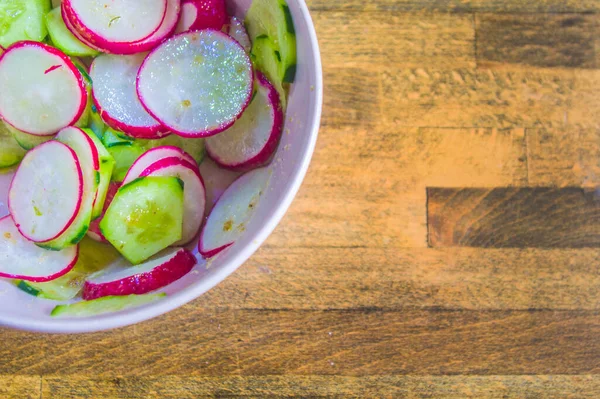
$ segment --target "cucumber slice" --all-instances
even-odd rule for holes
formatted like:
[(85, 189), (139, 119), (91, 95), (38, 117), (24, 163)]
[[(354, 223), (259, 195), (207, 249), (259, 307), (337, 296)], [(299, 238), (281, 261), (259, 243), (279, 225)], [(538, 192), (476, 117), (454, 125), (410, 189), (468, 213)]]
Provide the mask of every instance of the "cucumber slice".
[(270, 75), (264, 65), (260, 63), (260, 57), (256, 65), (259, 69), (263, 70), (271, 82), (284, 83), (293, 83), (295, 76), (296, 64), (297, 60), (296, 41), (296, 37), (293, 19), (288, 6), (285, 0), (254, 0), (246, 16), (245, 21), (246, 26), (251, 39), (254, 43), (257, 38), (265, 35), (271, 39), (272, 41), (276, 59), (279, 60), (280, 67), (276, 76)]
[(107, 128), (98, 111), (98, 110), (94, 104), (91, 105), (89, 124), (89, 127), (95, 134), (99, 139), (102, 139)]
[(283, 85), (283, 76), (285, 72), (279, 58), (278, 58), (275, 44), (270, 37), (263, 35), (255, 39), (254, 42), (251, 53), (251, 58), (258, 69), (262, 71), (278, 92), (282, 109), (285, 110), (287, 101), (287, 95)]
[(122, 182), (132, 164), (145, 152), (145, 148), (133, 139), (126, 139), (120, 136), (118, 132), (108, 127), (103, 136), (102, 141), (105, 146), (115, 161), (113, 172), (111, 179), (113, 181)]
[(51, 311), (51, 316), (56, 317), (86, 317), (106, 313), (117, 312), (129, 308), (141, 306), (152, 302), (162, 298), (166, 297), (166, 293), (157, 293), (155, 294), (134, 295), (124, 296), (112, 296), (100, 298), (89, 301), (84, 301), (66, 305), (58, 305)]
[(24, 156), (26, 152), (13, 137), (8, 127), (4, 123), (0, 123), (0, 169), (10, 168), (18, 164)]
[(54, 136), (39, 136), (26, 133), (16, 129), (5, 123), (1, 123), (13, 137), (17, 143), (22, 149), (26, 150), (30, 150), (37, 146), (46, 142), (54, 138)]
[(47, 0), (2, 0), (0, 3), (0, 46), (6, 48), (16, 42), (26, 40), (43, 41), (48, 34), (44, 21), (44, 17), (50, 10), (50, 2)]
[(183, 182), (177, 177), (143, 177), (135, 180), (121, 187), (106, 212), (100, 224), (100, 230), (107, 240), (128, 260), (133, 264), (137, 264), (147, 259), (182, 238), (184, 196), (183, 195)]
[(70, 32), (63, 20), (60, 7), (57, 7), (48, 13), (45, 18), (47, 29), (53, 45), (61, 50), (66, 54), (72, 56), (89, 56), (93, 57), (99, 54), (99, 52), (83, 43)]
[(42, 283), (37, 283), (21, 280), (15, 280), (14, 283), (20, 289), (32, 295), (47, 299), (53, 300), (64, 301), (69, 300), (77, 296), (81, 290), (87, 277), (90, 275), (103, 269), (120, 258), (120, 254), (115, 249), (108, 245), (98, 243), (88, 238), (84, 238), (79, 245), (79, 257), (73, 269), (63, 276), (51, 281)]
[(93, 220), (101, 216), (104, 204), (115, 165), (115, 160), (106, 148), (105, 148), (100, 139), (99, 140), (91, 129), (82, 129), (90, 138), (95, 146), (98, 153), (99, 162), (98, 177), (98, 186), (96, 195), (93, 202), (92, 219)]

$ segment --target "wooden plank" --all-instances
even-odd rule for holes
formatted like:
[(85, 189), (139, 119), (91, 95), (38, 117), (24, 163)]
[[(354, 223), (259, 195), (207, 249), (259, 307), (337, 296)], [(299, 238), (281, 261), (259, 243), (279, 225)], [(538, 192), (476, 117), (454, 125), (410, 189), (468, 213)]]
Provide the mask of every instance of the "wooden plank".
[(576, 392), (579, 399), (595, 399), (600, 396), (600, 376), (545, 375), (541, 376), (385, 376), (363, 377), (322, 376), (187, 377), (175, 376), (161, 376), (142, 378), (89, 378), (80, 376), (58, 377), (44, 377), (43, 399), (171, 399), (193, 399), (219, 397), (235, 398), (262, 397), (276, 398), (355, 397), (432, 398), (441, 399), (463, 399), (469, 397), (483, 399), (519, 399), (524, 397), (542, 399), (564, 399)]
[(500, 15), (496, 14), (476, 14), (477, 58), (479, 67), (487, 62), (523, 64), (546, 67), (596, 68), (595, 39), (598, 35), (597, 17), (593, 16), (576, 14), (533, 14), (529, 15), (517, 14)]
[(428, 214), (429, 244), (434, 247), (462, 246), (507, 248), (512, 247), (525, 248), (529, 247), (544, 248), (569, 248), (600, 247), (600, 193), (586, 192), (580, 188), (500, 188), (490, 189), (440, 188), (428, 188)]
[(4, 374), (6, 375), (0, 375), (0, 397), (3, 399), (37, 399), (41, 398), (41, 377), (37, 376), (27, 376)]
[(377, 72), (373, 72), (365, 68), (324, 67), (324, 111), (321, 124), (323, 127), (332, 126), (339, 128), (345, 126), (375, 126), (381, 123), (380, 111), (381, 97), (381, 75)]
[(283, 247), (306, 246), (369, 246), (426, 247), (426, 186), (436, 185), (449, 186), (488, 186), (521, 185), (526, 183), (526, 164), (524, 130), (466, 129), (424, 129), (400, 128), (386, 130), (345, 128), (341, 129), (322, 129), (309, 173), (298, 195), (283, 222), (269, 240), (270, 245)]
[(479, 310), (576, 309), (600, 310), (600, 249), (569, 250), (501, 249), (485, 250), (470, 248), (426, 249), (368, 248), (287, 248), (267, 247), (260, 250), (240, 269), (217, 287), (205, 294), (195, 302), (196, 306), (207, 310), (217, 308), (240, 309), (294, 309), (319, 310), (369, 308), (396, 310), (415, 308), (463, 309)]
[(573, 186), (579, 186), (593, 188), (600, 186), (600, 129), (594, 128), (586, 128), (571, 127), (560, 129), (528, 129), (526, 132), (528, 152), (528, 177), (530, 185), (539, 186), (556, 186), (560, 187)]
[(199, 311), (191, 304), (154, 321), (110, 332), (71, 336), (34, 334), (3, 330), (0, 348), (0, 374), (93, 375), (97, 377), (170, 375), (211, 376), (240, 375), (341, 375), (356, 376), (397, 374), (406, 375), (447, 375), (596, 374), (600, 372), (600, 314), (595, 311), (476, 311), (404, 310), (396, 312), (361, 309), (346, 311), (273, 311), (255, 310), (233, 311)]
[[(576, 123), (582, 125), (596, 125), (599, 121), (584, 111), (571, 115), (572, 105), (580, 93), (576, 89), (576, 71), (561, 69), (544, 69), (511, 65), (503, 65), (503, 67), (483, 70), (465, 69), (440, 69), (427, 66), (410, 69), (400, 69), (388, 68), (382, 71), (382, 117), (393, 126), (520, 128), (556, 127)], [(588, 103), (599, 102), (588, 96)], [(591, 106), (582, 104), (584, 110)]]
[(381, 13), (360, 13), (329, 12), (312, 14), (319, 40), (324, 65), (328, 67), (350, 67), (380, 65), (392, 65), (398, 68), (427, 65), (459, 67), (475, 67), (474, 34), (473, 18), (469, 15), (423, 14), (389, 12)]
[(421, 11), (430, 11), (460, 13), (483, 12), (506, 13), (595, 13), (600, 12), (600, 2), (596, 0), (534, 0), (530, 1), (514, 0), (377, 0), (373, 1), (349, 0), (344, 1), (308, 0), (307, 3), (312, 11), (344, 11), (348, 12), (355, 11), (410, 11), (414, 12)]

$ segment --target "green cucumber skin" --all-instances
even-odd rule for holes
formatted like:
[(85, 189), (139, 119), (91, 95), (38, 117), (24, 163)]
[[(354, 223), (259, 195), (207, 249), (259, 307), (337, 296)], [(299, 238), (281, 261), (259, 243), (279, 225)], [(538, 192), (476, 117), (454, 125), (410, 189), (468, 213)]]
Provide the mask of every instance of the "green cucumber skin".
[(133, 264), (138, 264), (177, 241), (181, 239), (183, 219), (183, 183), (180, 179), (173, 177), (143, 177), (134, 180), (121, 187), (118, 191), (99, 225), (100, 230), (106, 239), (128, 260)]
[(27, 281), (21, 280), (17, 280), (15, 281), (17, 288), (33, 296), (37, 297), (41, 295), (41, 291), (37, 289), (30, 285)]
[(52, 310), (51, 315), (53, 317), (69, 316), (74, 317), (85, 317), (99, 315), (99, 314), (117, 312), (129, 308), (141, 306), (153, 302), (162, 298), (166, 297), (166, 293), (157, 293), (153, 294), (136, 295), (122, 296), (110, 296), (96, 299), (89, 301), (83, 301), (71, 304), (57, 306)]
[[(295, 79), (297, 58), (295, 25), (291, 13), (285, 0), (254, 0), (246, 16), (245, 24), (253, 44), (251, 53), (255, 54), (255, 61), (257, 68), (264, 72), (272, 83), (277, 87), (285, 83), (293, 83)], [(257, 41), (268, 36), (272, 42), (272, 47), (278, 67), (273, 67), (272, 61), (262, 57), (270, 57), (265, 54), (261, 57), (256, 57), (257, 53), (264, 52), (256, 49)]]

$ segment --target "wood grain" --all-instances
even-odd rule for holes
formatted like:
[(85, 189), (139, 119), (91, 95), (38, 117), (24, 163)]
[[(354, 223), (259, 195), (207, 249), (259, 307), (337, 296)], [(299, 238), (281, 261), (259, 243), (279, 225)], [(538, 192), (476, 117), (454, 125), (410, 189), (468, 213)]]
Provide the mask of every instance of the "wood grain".
[(545, 398), (550, 399), (580, 398), (596, 399), (600, 394), (599, 376), (560, 376), (393, 376), (355, 377), (292, 376), (222, 377), (182, 377), (174, 376), (139, 378), (88, 378), (76, 376), (43, 378), (43, 399), (56, 399), (191, 399), (221, 397), (234, 398), (258, 398), (262, 397), (277, 398), (365, 398), (370, 397), (461, 399), (469, 397), (493, 399)]
[(0, 397), (3, 399), (37, 399), (42, 397), (41, 386), (41, 377), (37, 376), (27, 376), (6, 374), (8, 375), (0, 375)]
[(428, 11), (458, 13), (491, 12), (499, 14), (509, 13), (600, 13), (600, 3), (596, 0), (534, 0), (530, 1), (514, 0), (371, 0), (367, 1), (355, 0), (339, 1), (317, 0), (308, 0), (307, 3), (312, 11), (343, 11), (347, 12), (358, 11), (408, 11), (413, 12)]
[[(374, 65), (390, 65), (395, 68), (420, 67), (425, 64), (445, 65), (455, 67), (475, 67), (475, 53), (474, 48), (475, 32), (472, 15), (462, 15), (433, 14), (428, 17), (426, 24), (422, 23), (423, 19), (419, 14), (390, 12), (380, 13), (357, 13), (330, 12), (312, 14), (320, 42), (320, 48), (326, 67), (365, 67), (370, 68)], [(373, 45), (379, 41), (383, 45)]]
[(199, 310), (192, 305), (181, 308), (152, 322), (111, 332), (75, 336), (32, 334), (8, 331), (3, 332), (3, 341), (11, 343), (0, 347), (0, 374), (115, 376), (190, 375), (194, 376), (255, 375), (334, 375), (357, 376), (380, 375), (450, 375), (595, 374), (600, 373), (600, 314), (596, 311), (560, 311), (550, 310), (516, 311), (414, 310), (391, 311), (366, 309), (316, 311), (288, 310)]
[(429, 244), (434, 247), (462, 246), (475, 247), (516, 248), (571, 248), (600, 247), (600, 193), (593, 191), (587, 192), (580, 188), (509, 188), (477, 189), (428, 188), (428, 218)]
[[(600, 257), (597, 203), (581, 203), (600, 187), (600, 47), (598, 43), (599, 0), (309, 0), (322, 52), (325, 83), (323, 125), (309, 173), (289, 212), (262, 248), (230, 278), (194, 302), (155, 320), (110, 332), (76, 336), (51, 336), (3, 330), (0, 345), (0, 398), (111, 398), (297, 397), (490, 398), (600, 398)], [(445, 223), (429, 231), (452, 244), (480, 246), (428, 248), (428, 205)], [(471, 193), (491, 193), (498, 189), (522, 194), (518, 216), (514, 198), (496, 197), (481, 209), (482, 200)], [(464, 205), (428, 198), (427, 189), (434, 187), (440, 192), (467, 194)], [(532, 188), (557, 193), (542, 206), (528, 196)], [(517, 242), (524, 248), (481, 248), (485, 245), (505, 246)], [(464, 222), (475, 222), (476, 229), (464, 229)]]
[(397, 310), (421, 308), (485, 310), (526, 310), (531, 309), (600, 310), (600, 249), (564, 250), (447, 248), (443, 249), (351, 248), (280, 248), (267, 246), (259, 251), (247, 264), (227, 280), (195, 302), (196, 307), (209, 310), (218, 305), (231, 309), (261, 309), (346, 310), (363, 308), (386, 310)]
[(568, 186), (592, 188), (600, 186), (600, 129), (594, 128), (585, 128), (571, 127), (560, 129), (530, 129), (526, 131), (528, 154), (528, 180), (530, 185), (537, 186), (553, 186), (564, 187)]
[[(314, 162), (301, 190), (286, 217), (289, 222), (282, 224), (268, 241), (270, 245), (287, 247), (306, 246), (320, 247), (361, 246), (425, 247), (427, 243), (426, 208), (426, 186), (436, 185), (449, 186), (496, 186), (526, 184), (527, 169), (524, 130), (407, 128), (392, 130), (355, 129), (348, 128), (339, 130), (327, 129), (322, 131), (314, 158)], [(315, 206), (314, 193), (318, 193), (319, 206)], [(345, 158), (338, 154), (349, 154)]]
[(544, 67), (597, 68), (596, 60), (595, 39), (599, 32), (596, 16), (575, 14), (534, 14), (530, 15), (514, 14), (501, 15), (493, 14), (477, 14), (476, 19), (477, 49), (477, 58), (480, 65), (489, 62), (525, 64)]

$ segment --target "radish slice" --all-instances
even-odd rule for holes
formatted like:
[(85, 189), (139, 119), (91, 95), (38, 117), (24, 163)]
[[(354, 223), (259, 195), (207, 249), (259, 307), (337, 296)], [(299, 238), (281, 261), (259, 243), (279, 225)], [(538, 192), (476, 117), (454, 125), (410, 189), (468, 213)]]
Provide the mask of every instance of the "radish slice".
[(137, 91), (143, 105), (152, 116), (176, 134), (186, 137), (204, 137), (216, 134), (231, 126), (248, 105), (252, 94), (253, 78), (252, 67), (249, 57), (236, 41), (222, 32), (213, 30), (204, 30), (195, 32), (181, 34), (166, 41), (149, 54), (140, 68), (137, 80)]
[(145, 170), (140, 177), (151, 176), (168, 176), (180, 178), (184, 183), (184, 208), (182, 237), (180, 241), (174, 243), (174, 246), (179, 246), (187, 244), (195, 237), (199, 230), (203, 220), (206, 201), (206, 195), (204, 183), (199, 171), (197, 165), (191, 163), (178, 157), (171, 157), (160, 160), (154, 163)]
[(64, 7), (61, 6), (61, 15), (66, 27), (76, 38), (89, 47), (99, 52), (102, 52), (103, 50), (97, 47), (92, 43), (90, 43), (87, 39), (83, 37), (80, 33), (71, 23), (66, 12), (65, 11)]
[(154, 163), (164, 158), (177, 157), (183, 159), (192, 164), (195, 163), (194, 159), (188, 154), (180, 148), (173, 146), (162, 146), (160, 147), (156, 147), (146, 152), (136, 160), (130, 168), (122, 183), (122, 184), (126, 184), (141, 176), (142, 173), (150, 166)]
[(167, 249), (139, 266), (132, 266), (126, 261), (91, 276), (85, 282), (82, 295), (85, 301), (107, 296), (119, 296), (135, 294), (142, 294), (159, 289), (179, 279), (189, 272), (196, 265), (196, 259), (192, 253), (183, 248)]
[(108, 208), (121, 185), (120, 183), (115, 182), (111, 182), (108, 189), (104, 203), (102, 215), (98, 218), (92, 221), (91, 221), (89, 229), (87, 235), (94, 240), (100, 242), (104, 243), (108, 243), (108, 242), (100, 230), (99, 225), (105, 213)]
[(241, 237), (253, 215), (257, 204), (268, 185), (271, 174), (270, 170), (266, 168), (261, 168), (245, 174), (239, 178), (224, 192), (215, 205), (208, 218), (201, 234), (198, 249), (201, 254), (206, 258), (212, 257), (233, 244)]
[(71, 270), (77, 261), (78, 255), (78, 246), (73, 246), (62, 251), (51, 251), (40, 248), (21, 235), (14, 222), (12, 217), (9, 215), (0, 220), (0, 276), (5, 277), (37, 282), (43, 282), (55, 279), (65, 274)]
[(12, 126), (21, 131), (36, 135), (51, 135), (68, 125), (75, 123), (84, 112), (87, 100), (86, 85), (81, 75), (71, 60), (61, 52), (42, 43), (25, 41), (11, 46), (0, 58), (0, 117)]
[(12, 181), (9, 191), (9, 209), (21, 234), (31, 241), (41, 242), (53, 239), (59, 236), (69, 228), (77, 216), (81, 207), (83, 192), (83, 176), (78, 157), (73, 150), (64, 144), (57, 141), (49, 141), (33, 149), (26, 154)]
[(177, 33), (181, 33), (189, 31), (194, 23), (198, 17), (198, 10), (197, 5), (195, 0), (183, 0), (181, 7), (181, 11), (179, 19), (175, 31)]
[(183, 0), (181, 16), (176, 31), (177, 33), (186, 32), (191, 30), (212, 29), (221, 30), (227, 20), (226, 4), (224, 0)]
[(127, 49), (131, 44), (148, 38), (157, 32), (166, 16), (167, 6), (167, 0), (112, 0), (108, 2), (101, 0), (64, 0), (62, 4), (63, 14), (86, 41), (107, 52), (119, 53), (123, 49)]
[(252, 44), (247, 32), (242, 23), (235, 17), (231, 17), (229, 24), (228, 33), (231, 37), (237, 41), (245, 50), (245, 51), (249, 53), (251, 49)]
[(166, 135), (165, 128), (146, 111), (139, 101), (136, 90), (136, 79), (139, 68), (147, 54), (139, 54), (126, 56), (112, 55), (105, 55), (97, 56), (92, 64), (90, 73), (93, 83), (93, 100), (104, 122), (114, 129), (122, 131), (133, 137), (150, 139), (159, 138)]
[(262, 73), (258, 72), (256, 82), (257, 91), (250, 105), (239, 120), (230, 128), (220, 134), (206, 139), (206, 147), (208, 155), (218, 164), (229, 169), (239, 170), (250, 169), (267, 163), (275, 151), (281, 136), (283, 123), (283, 114), (277, 91)]
[(140, 42), (133, 43), (126, 48), (121, 50), (120, 54), (132, 54), (149, 51), (153, 49), (164, 40), (169, 37), (174, 33), (180, 16), (181, 8), (181, 0), (167, 0), (167, 9), (165, 17), (159, 29), (154, 34)]
[(81, 206), (78, 215), (69, 227), (58, 237), (54, 239), (41, 242), (39, 245), (47, 249), (60, 250), (68, 246), (78, 243), (85, 235), (89, 227), (93, 212), (93, 203), (98, 191), (100, 180), (100, 160), (98, 150), (92, 138), (81, 129), (74, 127), (67, 127), (59, 132), (55, 139), (68, 146), (75, 152), (79, 160), (83, 178), (83, 190)]

